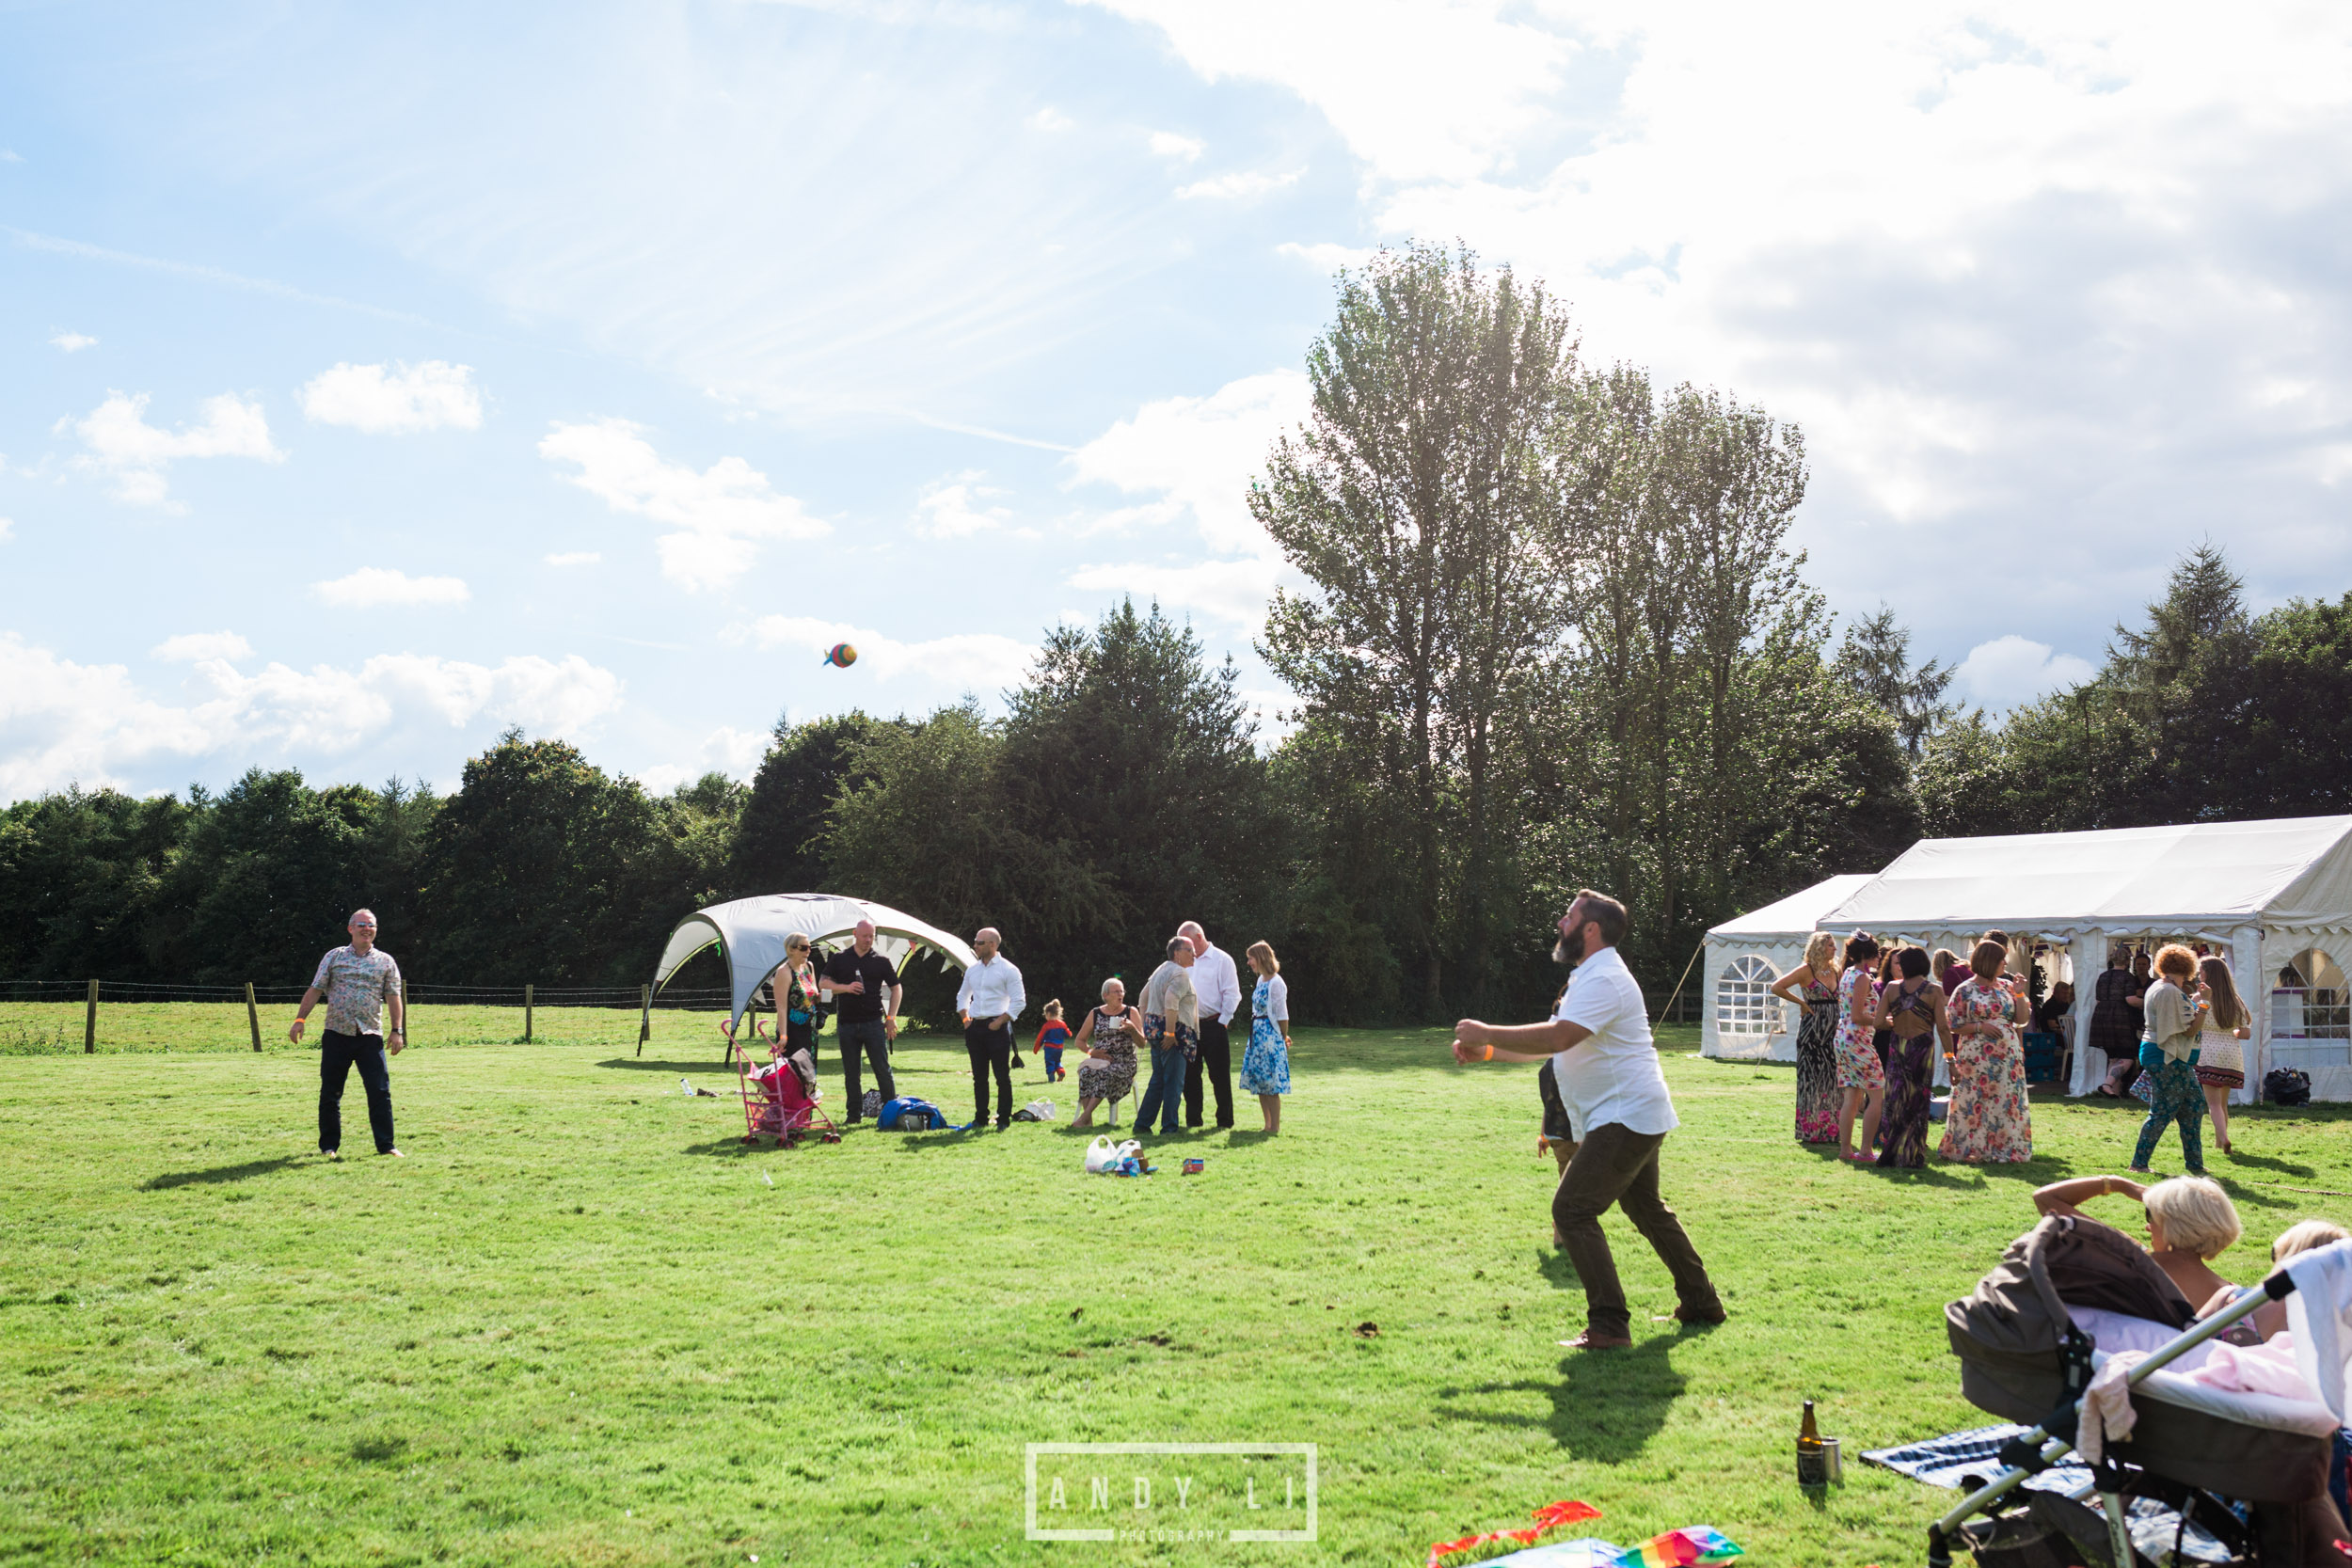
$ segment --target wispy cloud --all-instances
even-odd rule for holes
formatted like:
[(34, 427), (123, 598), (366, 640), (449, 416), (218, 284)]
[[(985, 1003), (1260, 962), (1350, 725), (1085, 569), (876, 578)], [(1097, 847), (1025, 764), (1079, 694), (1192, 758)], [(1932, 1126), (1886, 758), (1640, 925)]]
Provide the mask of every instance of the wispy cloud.
[(1076, 121), (1049, 105), (1041, 107), (1026, 118), (1025, 123), (1033, 129), (1052, 133), (1067, 132), (1075, 128)]
[(275, 280), (249, 277), (211, 266), (129, 253), (1, 224), (0, 230), (26, 248), (167, 273), (227, 287), (375, 316), (383, 319), (419, 325), (437, 325), (414, 314), (310, 292)]
[(1036, 653), (1035, 646), (993, 633), (962, 633), (913, 641), (892, 638), (873, 628), (807, 617), (768, 615), (745, 626), (731, 627), (724, 635), (731, 641), (751, 643), (764, 650), (796, 647), (817, 657), (836, 643), (848, 642), (859, 651), (856, 665), (836, 673), (848, 680), (868, 671), (875, 679), (887, 682), (909, 676), (929, 680), (945, 692), (972, 691), (988, 697), (1020, 683)]
[(1156, 155), (1186, 162), (1197, 161), (1206, 150), (1205, 142), (1198, 138), (1171, 132), (1159, 131), (1151, 133), (1149, 138), (1150, 150)]
[(88, 415), (71, 424), (87, 450), (73, 460), (78, 468), (110, 474), (116, 498), (134, 504), (162, 506), (169, 503), (167, 468), (177, 460), (242, 457), (276, 464), (285, 461), (286, 453), (273, 446), (262, 404), (228, 392), (200, 402), (199, 422), (169, 431), (147, 423), (144, 415), (150, 402), (149, 394), (127, 395), (115, 390)]
[(469, 367), (430, 359), (416, 366), (339, 363), (304, 385), (297, 395), (306, 417), (314, 422), (349, 427), (372, 434), (405, 434), (447, 427), (473, 430), (482, 423), (482, 402)]
[(545, 563), (555, 567), (570, 567), (593, 565), (601, 563), (601, 553), (596, 551), (574, 551), (546, 554), (543, 558)]
[(1303, 177), (1304, 168), (1277, 175), (1255, 171), (1240, 171), (1206, 179), (1179, 187), (1174, 194), (1180, 199), (1241, 199), (1262, 196), (1291, 186)]
[(366, 567), (336, 579), (312, 583), (312, 592), (326, 604), (343, 609), (450, 606), (468, 602), (471, 594), (463, 579), (450, 577), (409, 577), (398, 568)]
[(1005, 531), (1013, 515), (1009, 508), (990, 503), (1006, 491), (980, 483), (986, 475), (980, 470), (970, 470), (925, 484), (917, 499), (918, 527), (933, 538), (958, 538)]
[(1248, 486), (1276, 437), (1306, 416), (1309, 386), (1301, 372), (1281, 370), (1235, 380), (1205, 397), (1180, 396), (1153, 401), (1087, 443), (1067, 460), (1073, 484), (1104, 483), (1130, 494), (1155, 495), (1164, 510), (1130, 514), (1121, 521), (1145, 524), (1171, 520), (1189, 513), (1211, 552), (1271, 557), (1274, 548), (1248, 511)]
[(95, 337), (71, 331), (59, 331), (49, 339), (50, 343), (69, 355), (97, 345), (99, 340)]
[(233, 662), (249, 658), (253, 653), (250, 644), (244, 637), (231, 631), (181, 634), (167, 639), (151, 650), (151, 657), (167, 662), (200, 662), (216, 659)]
[(762, 540), (815, 538), (830, 531), (828, 523), (808, 514), (798, 499), (775, 491), (767, 477), (739, 457), (723, 457), (703, 471), (663, 461), (636, 423), (610, 418), (594, 423), (557, 424), (537, 449), (550, 462), (575, 466), (579, 471), (563, 477), (620, 511), (644, 515), (671, 528), (656, 541), (664, 576), (692, 591), (721, 589), (751, 568)]

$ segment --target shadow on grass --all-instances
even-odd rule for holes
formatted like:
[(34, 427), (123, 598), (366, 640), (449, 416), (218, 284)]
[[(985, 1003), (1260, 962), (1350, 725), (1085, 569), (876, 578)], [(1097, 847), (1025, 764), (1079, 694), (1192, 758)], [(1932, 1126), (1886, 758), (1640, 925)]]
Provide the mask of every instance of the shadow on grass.
[[(1496, 1426), (1545, 1429), (1566, 1456), (1579, 1461), (1614, 1465), (1638, 1457), (1662, 1427), (1688, 1381), (1669, 1361), (1679, 1337), (1659, 1335), (1626, 1350), (1570, 1354), (1562, 1359), (1557, 1381), (1533, 1379), (1441, 1389), (1438, 1413), (1450, 1418)], [(1542, 1394), (1551, 1402), (1548, 1417), (1479, 1409), (1457, 1403), (1496, 1395)]]
[(731, 1064), (724, 1056), (716, 1061), (706, 1058), (691, 1060), (660, 1060), (621, 1057), (607, 1059), (595, 1064), (599, 1067), (616, 1069), (686, 1073), (707, 1073), (720, 1069), (731, 1069)]
[(186, 1186), (233, 1183), (270, 1174), (299, 1163), (294, 1157), (281, 1156), (263, 1160), (251, 1161), (238, 1164), (159, 1175), (141, 1184), (141, 1191), (158, 1191)]
[(2272, 1157), (2240, 1152), (2220, 1156), (2227, 1166), (2249, 1167), (2307, 1179), (2314, 1178), (2317, 1173), (2313, 1167)]

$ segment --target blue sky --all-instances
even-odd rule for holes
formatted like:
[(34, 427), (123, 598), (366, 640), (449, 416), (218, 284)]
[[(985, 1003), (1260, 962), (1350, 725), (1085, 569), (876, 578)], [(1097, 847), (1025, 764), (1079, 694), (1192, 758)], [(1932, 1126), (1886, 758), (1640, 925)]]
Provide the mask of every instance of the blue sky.
[[(514, 722), (662, 787), (712, 767), (745, 775), (778, 713), (916, 709), (1010, 684), (1043, 627), (1155, 594), (1279, 702), (1249, 645), (1279, 566), (1240, 499), (1258, 455), (1302, 404), (1301, 355), (1327, 314), (1332, 268), (1386, 242), (1461, 238), (1570, 300), (1588, 356), (1724, 387), (1805, 427), (1815, 477), (1798, 534), (1836, 610), (1890, 604), (1995, 707), (2077, 674), (2190, 543), (2225, 543), (2260, 604), (2349, 588), (2352, 20), (2328, 7), (2170, 13), (2146, 7), (1782, 8), (1113, 0), (1028, 5), (843, 2), (552, 8), (0, 5), (0, 800), (83, 781), (152, 791), (290, 763), (315, 779), (455, 778), (461, 761)], [(821, 669), (817, 650), (846, 638), (865, 653), (850, 672)]]

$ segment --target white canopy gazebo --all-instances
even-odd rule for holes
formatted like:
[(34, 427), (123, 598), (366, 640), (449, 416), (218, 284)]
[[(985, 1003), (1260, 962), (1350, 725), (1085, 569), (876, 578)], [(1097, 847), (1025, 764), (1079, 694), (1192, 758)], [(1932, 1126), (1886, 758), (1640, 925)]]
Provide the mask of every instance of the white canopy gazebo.
[(1705, 942), (1701, 1047), (1703, 1056), (1795, 1061), (1794, 1019), (1790, 1008), (1769, 993), (1773, 978), (1803, 962), (1805, 942), (1820, 922), (1847, 897), (1872, 879), (1872, 874), (1840, 874), (1709, 929)]
[(2020, 967), (2038, 942), (2050, 949), (2052, 979), (2074, 978), (2073, 1094), (2083, 1094), (2105, 1074), (2108, 1059), (2088, 1043), (2095, 985), (2112, 943), (2200, 941), (2227, 957), (2255, 1022), (2247, 1051), (2247, 1085), (2233, 1100), (2255, 1101), (2265, 1070), (2285, 1065), (2308, 1071), (2314, 1099), (2352, 1100), (2352, 1021), (2348, 1021), (2345, 973), (2352, 965), (2352, 816), (2334, 816), (1921, 841), (1827, 912), (1820, 926), (1841, 935), (1857, 930), (1963, 952), (1988, 928), (2005, 931)]
[(900, 966), (914, 950), (929, 951), (945, 969), (963, 969), (978, 960), (965, 942), (900, 911), (874, 902), (829, 894), (789, 894), (755, 896), (709, 906), (688, 916), (672, 931), (658, 965), (652, 990), (659, 991), (689, 958), (717, 943), (728, 966), (732, 1019), (739, 1020), (759, 989), (784, 961), (786, 939), (798, 932), (816, 943), (848, 941), (859, 921), (871, 921), (876, 928), (875, 948)]

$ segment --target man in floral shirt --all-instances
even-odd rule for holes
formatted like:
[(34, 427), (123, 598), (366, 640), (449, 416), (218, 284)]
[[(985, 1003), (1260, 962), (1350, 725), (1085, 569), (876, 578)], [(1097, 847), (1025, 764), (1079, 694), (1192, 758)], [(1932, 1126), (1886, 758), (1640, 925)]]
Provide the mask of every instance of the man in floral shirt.
[[(378, 1153), (397, 1156), (386, 1052), (397, 1054), (405, 1046), (405, 999), (399, 967), (389, 955), (373, 947), (378, 925), (372, 911), (362, 908), (352, 915), (348, 928), (352, 942), (326, 953), (300, 1004), (288, 1038), (299, 1045), (310, 1011), (324, 996), (328, 1006), (321, 1041), (321, 1090), (318, 1108), (320, 1150), (330, 1159), (340, 1159), (341, 1101), (349, 1071), (357, 1066), (365, 1090), (371, 1125)], [(389, 1005), (392, 1027), (388, 1036), (382, 1030), (382, 1009)]]

